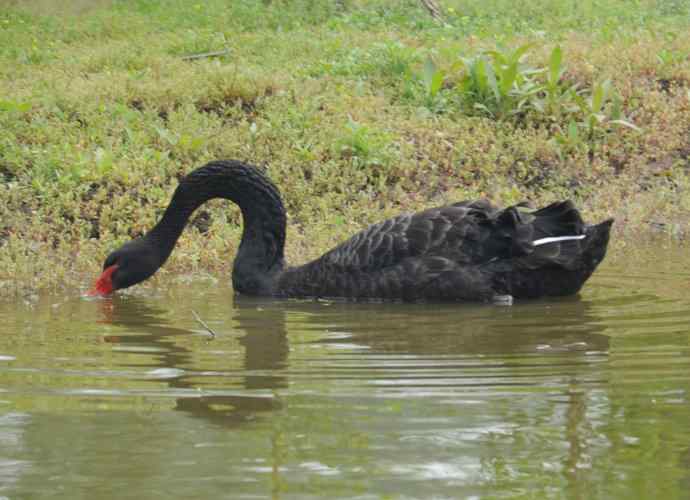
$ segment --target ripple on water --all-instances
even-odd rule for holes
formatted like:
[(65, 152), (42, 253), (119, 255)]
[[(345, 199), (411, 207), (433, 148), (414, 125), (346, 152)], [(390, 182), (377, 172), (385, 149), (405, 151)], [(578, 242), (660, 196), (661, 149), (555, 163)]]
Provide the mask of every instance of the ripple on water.
[(158, 368), (146, 372), (145, 375), (146, 377), (154, 379), (169, 379), (176, 378), (180, 377), (185, 374), (185, 370), (176, 368)]

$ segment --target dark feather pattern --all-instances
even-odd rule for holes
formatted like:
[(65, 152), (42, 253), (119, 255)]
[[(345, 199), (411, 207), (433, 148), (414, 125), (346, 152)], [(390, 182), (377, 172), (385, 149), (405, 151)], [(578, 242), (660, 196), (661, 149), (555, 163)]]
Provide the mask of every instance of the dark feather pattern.
[[(403, 214), (370, 226), (317, 259), (300, 267), (286, 267), (283, 259), (286, 215), (278, 190), (257, 168), (235, 161), (217, 161), (195, 170), (182, 180), (160, 222), (143, 238), (126, 244), (108, 257), (107, 263), (119, 265), (112, 282), (119, 289), (117, 272), (128, 278), (119, 282), (125, 286), (133, 284), (132, 276), (140, 272), (142, 282), (164, 263), (193, 211), (208, 199), (220, 197), (232, 200), (241, 207), (244, 223), (243, 237), (233, 267), (233, 284), (236, 291), (247, 294), (286, 297), (337, 297), (353, 299), (488, 301), (496, 296), (509, 295), (520, 298), (576, 294), (605, 256), (612, 220), (588, 226), (570, 201), (557, 202), (534, 212), (518, 205), (500, 210), (485, 200), (461, 202), (412, 214)], [(532, 242), (543, 238), (585, 235), (582, 239), (552, 242), (536, 246)]]

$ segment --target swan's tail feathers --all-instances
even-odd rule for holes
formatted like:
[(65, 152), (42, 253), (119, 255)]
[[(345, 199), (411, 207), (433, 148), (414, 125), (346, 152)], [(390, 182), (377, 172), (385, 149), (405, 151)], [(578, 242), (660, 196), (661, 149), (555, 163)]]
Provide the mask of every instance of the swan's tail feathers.
[(579, 212), (570, 200), (553, 203), (532, 213), (534, 217), (534, 239), (537, 241), (544, 238), (579, 235), (583, 235), (586, 226)]
[(589, 276), (603, 259), (606, 253), (612, 221), (612, 218), (597, 225), (583, 225), (582, 234), (546, 237), (537, 239), (531, 242), (533, 250), (523, 261), (523, 265), (534, 269), (543, 267), (556, 266), (568, 270), (579, 270)]
[[(570, 200), (553, 203), (538, 210), (532, 212), (519, 209), (523, 204), (510, 207), (497, 214), (494, 224), (494, 237), (498, 248), (494, 252), (499, 258), (529, 256), (536, 266), (543, 265), (542, 261), (558, 257), (561, 253), (561, 247), (568, 247), (567, 251), (577, 252), (577, 244), (573, 250), (567, 245), (562, 245), (569, 241), (577, 241), (586, 239), (585, 230), (587, 226), (582, 219), (580, 213)], [(510, 241), (509, 247), (501, 246)]]
[(608, 219), (598, 224), (587, 226), (585, 232), (587, 237), (584, 241), (583, 261), (585, 266), (589, 269), (590, 274), (605, 257), (610, 236), (610, 232), (614, 219)]
[(494, 288), (502, 294), (510, 294), (517, 298), (569, 295), (577, 293), (605, 257), (613, 220), (608, 220), (596, 225), (588, 225), (583, 222), (580, 215), (569, 202), (561, 202), (532, 213), (531, 236), (524, 246), (526, 254), (513, 253), (512, 258), (492, 261), (487, 264), (494, 273)]

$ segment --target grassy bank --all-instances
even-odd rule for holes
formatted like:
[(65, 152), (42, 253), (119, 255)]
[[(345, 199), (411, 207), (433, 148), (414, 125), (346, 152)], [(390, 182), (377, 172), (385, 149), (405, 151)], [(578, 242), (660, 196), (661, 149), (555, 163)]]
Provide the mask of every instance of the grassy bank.
[[(319, 254), (367, 224), (400, 211), (412, 211), (458, 199), (486, 196), (503, 205), (526, 199), (541, 203), (568, 196), (583, 207), (588, 218), (616, 217), (614, 245), (624, 245), (626, 239), (654, 233), (681, 239), (690, 231), (690, 39), (688, 3), (670, 0), (546, 1), (441, 1), (446, 22), (437, 24), (415, 1), (185, 1), (68, 2), (73, 8), (50, 13), (52, 2), (0, 2), (0, 296), (88, 285), (110, 249), (148, 229), (161, 214), (181, 174), (214, 158), (236, 158), (264, 166), (282, 191), (289, 213), (287, 260), (297, 264)], [(226, 274), (241, 233), (238, 209), (214, 201), (197, 213), (162, 274), (208, 270)], [(211, 57), (185, 57), (210, 52), (221, 53)]]

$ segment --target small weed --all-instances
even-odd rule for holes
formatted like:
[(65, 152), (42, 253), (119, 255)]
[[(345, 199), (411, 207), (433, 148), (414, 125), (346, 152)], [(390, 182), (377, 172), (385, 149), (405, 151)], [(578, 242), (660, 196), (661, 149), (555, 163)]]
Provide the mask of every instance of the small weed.
[(332, 75), (352, 77), (369, 77), (386, 84), (394, 84), (400, 81), (409, 79), (413, 73), (413, 65), (418, 61), (418, 55), (416, 50), (399, 42), (376, 43), (368, 50), (358, 47), (352, 48), (345, 52), (339, 50), (326, 61), (319, 61), (309, 73), (314, 76), (325, 73)]
[(25, 102), (9, 100), (0, 100), (0, 112), (13, 113), (23, 114), (31, 110), (32, 106), (30, 102)]
[(555, 46), (550, 55), (548, 68), (543, 72), (546, 76), (546, 80), (540, 87), (539, 91), (533, 97), (530, 103), (533, 108), (547, 120), (559, 122), (565, 117), (577, 111), (577, 106), (575, 101), (578, 87), (577, 83), (570, 85), (565, 84), (562, 79), (566, 69), (562, 63), (562, 50), (560, 46)]
[[(619, 126), (640, 130), (634, 124), (624, 118), (622, 111), (622, 100), (609, 79), (599, 82), (590, 89), (579, 89), (578, 83), (569, 84), (562, 78), (566, 72), (561, 46), (557, 46), (552, 49), (547, 67), (535, 67), (526, 63), (531, 44), (525, 44), (514, 50), (496, 50), (462, 58), (458, 62), (462, 75), (456, 88), (466, 111), (481, 114), (501, 120), (544, 122), (555, 125), (557, 131), (553, 142), (559, 146), (571, 149), (584, 140), (590, 143), (612, 127)], [(426, 62), (425, 75), (426, 102), (432, 103), (443, 83), (443, 75), (432, 62)]]
[(587, 96), (573, 91), (570, 96), (579, 109), (573, 113), (565, 131), (558, 131), (551, 142), (559, 146), (559, 155), (573, 151), (586, 143), (592, 148), (596, 139), (604, 135), (613, 127), (624, 127), (635, 130), (640, 131), (638, 127), (623, 117), (621, 109), (621, 97), (613, 88), (610, 80), (596, 83)]
[(223, 50), (227, 50), (229, 45), (224, 33), (211, 30), (187, 30), (183, 40), (179, 43), (171, 47), (168, 51), (173, 55), (187, 55), (205, 53)]
[(519, 47), (513, 51), (506, 51), (494, 50), (471, 57), (460, 58), (459, 65), (463, 73), (458, 89), (463, 101), (468, 108), (499, 119), (523, 114), (529, 106), (531, 98), (540, 91), (540, 87), (533, 77), (542, 71), (529, 66), (524, 62), (531, 45), (527, 44)]
[(391, 81), (407, 78), (412, 74), (412, 69), (413, 65), (418, 59), (417, 51), (413, 48), (407, 46), (399, 42), (392, 42), (379, 45), (376, 45), (372, 51), (370, 64), (378, 69), (379, 74), (383, 77)]
[(553, 144), (557, 146), (556, 150), (561, 160), (562, 160), (565, 154), (572, 153), (583, 147), (584, 143), (581, 137), (577, 121), (572, 120), (568, 123), (566, 131), (557, 131), (552, 140), (551, 140)]
[(665, 48), (656, 53), (656, 57), (660, 65), (662, 70), (672, 66), (676, 65), (685, 61), (688, 59), (689, 55), (687, 52), (678, 50), (670, 50)]
[(358, 123), (350, 118), (345, 127), (345, 133), (341, 139), (336, 143), (336, 149), (341, 158), (348, 159), (356, 166), (362, 167), (387, 164), (389, 157), (388, 151), (390, 144), (390, 139), (387, 134)]
[(674, 72), (690, 60), (690, 51), (684, 50), (663, 48), (656, 53), (656, 58), (659, 64), (658, 71), (657, 69), (658, 80), (661, 86), (662, 90), (669, 91)]
[(585, 98), (580, 94), (574, 94), (575, 100), (583, 116), (583, 120), (578, 124), (585, 129), (588, 139), (593, 141), (595, 134), (604, 132), (609, 125), (622, 126), (639, 131), (639, 128), (630, 122), (622, 118), (621, 103), (620, 95), (613, 88), (610, 80), (605, 80), (594, 85), (589, 96)]
[(433, 108), (443, 84), (445, 76), (444, 72), (436, 65), (431, 57), (428, 57), (424, 65), (424, 69), (421, 81), (422, 81), (424, 90), (425, 105), (430, 108)]

